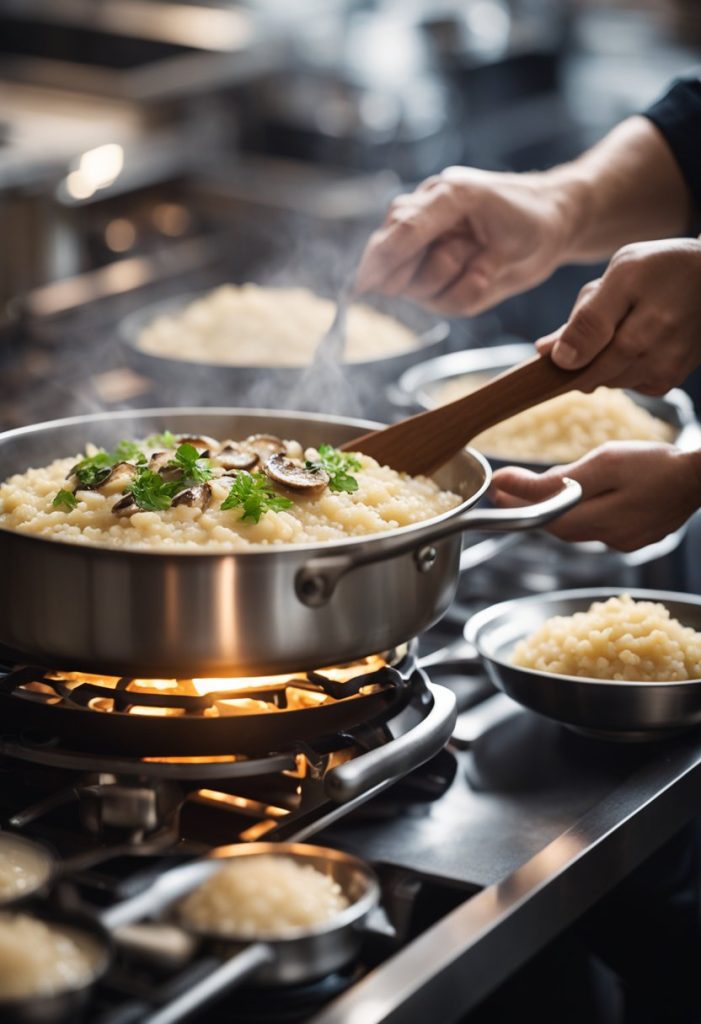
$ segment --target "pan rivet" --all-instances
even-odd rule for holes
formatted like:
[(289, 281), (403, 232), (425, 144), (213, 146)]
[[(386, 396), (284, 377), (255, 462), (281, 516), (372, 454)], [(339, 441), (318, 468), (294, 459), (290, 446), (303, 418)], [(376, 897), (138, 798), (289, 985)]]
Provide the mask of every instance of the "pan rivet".
[(306, 605), (310, 607), (318, 607), (326, 603), (330, 594), (330, 590), (327, 579), (322, 575), (307, 575), (300, 574), (295, 582), (295, 586), (298, 598)]
[(437, 549), (432, 546), (419, 549), (415, 555), (415, 559), (419, 573), (425, 573), (431, 570), (437, 559)]

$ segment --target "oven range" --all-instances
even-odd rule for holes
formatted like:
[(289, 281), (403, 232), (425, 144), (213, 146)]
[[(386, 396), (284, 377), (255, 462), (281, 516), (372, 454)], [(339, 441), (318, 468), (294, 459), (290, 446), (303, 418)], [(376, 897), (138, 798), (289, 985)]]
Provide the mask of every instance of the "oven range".
[[(39, 906), (99, 914), (150, 888), (166, 871), (222, 847), (259, 841), (315, 843), (357, 855), (372, 866), (381, 884), (381, 911), (369, 922), (358, 957), (340, 969), (306, 983), (269, 987), (249, 979), (210, 1003), (191, 1008), (190, 1021), (282, 1021), (327, 1024), (408, 1022), (459, 1020), (694, 815), (701, 770), (701, 742), (694, 732), (660, 744), (614, 744), (587, 739), (526, 711), (493, 689), (459, 640), (462, 625), (477, 606), (463, 595), (435, 630), (381, 661), (262, 682), (222, 680), (119, 680), (5, 664), (0, 681), (3, 726), (0, 741), (0, 808), (3, 829), (48, 845), (58, 858), (58, 880)], [(94, 1024), (180, 1019), (167, 1014), (221, 962), (210, 949), (195, 950), (185, 960), (124, 942), (90, 996), (81, 1020)], [(263, 750), (252, 731), (239, 754), (224, 753), (202, 736), (225, 717), (237, 727), (245, 720), (240, 702), (260, 701), (256, 717), (294, 717), (315, 706), (343, 702), (344, 685), (362, 701), (382, 696), (369, 725), (343, 723), (294, 743)], [(129, 726), (145, 722), (138, 743), (151, 742), (184, 716), (204, 727), (189, 739), (136, 750)], [(84, 727), (85, 712), (96, 726)]]

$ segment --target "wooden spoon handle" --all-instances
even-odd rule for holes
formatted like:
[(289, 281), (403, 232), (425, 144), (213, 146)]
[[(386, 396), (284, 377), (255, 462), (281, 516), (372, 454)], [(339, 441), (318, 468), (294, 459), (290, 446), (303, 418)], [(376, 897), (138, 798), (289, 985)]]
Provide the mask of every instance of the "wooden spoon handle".
[(360, 451), (397, 470), (413, 474), (430, 473), (449, 459), (474, 437), (490, 427), (522, 411), (546, 400), (587, 384), (594, 376), (591, 364), (581, 370), (569, 371), (559, 368), (550, 358), (537, 355), (495, 378), (471, 393), (443, 406), (408, 418), (382, 430), (371, 433), (346, 443), (345, 448)]
[[(478, 389), (450, 404), (455, 407), (451, 417), (453, 423), (459, 420), (466, 443), (479, 433), (500, 422), (540, 403), (581, 386), (590, 375), (590, 365), (575, 371), (565, 370), (556, 365), (549, 356), (543, 357), (537, 355), (496, 377)], [(443, 410), (450, 408), (444, 405)]]

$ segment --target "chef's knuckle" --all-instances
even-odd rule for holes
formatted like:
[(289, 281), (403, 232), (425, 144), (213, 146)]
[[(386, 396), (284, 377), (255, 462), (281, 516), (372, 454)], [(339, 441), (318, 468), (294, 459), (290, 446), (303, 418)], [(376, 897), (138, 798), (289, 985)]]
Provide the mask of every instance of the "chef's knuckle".
[(576, 344), (580, 342), (587, 343), (598, 340), (605, 331), (605, 323), (599, 310), (589, 303), (580, 307), (573, 316), (567, 328), (568, 342)]
[(641, 253), (637, 243), (630, 243), (618, 249), (611, 259), (608, 270), (618, 273), (625, 273), (636, 268), (639, 264)]
[(597, 291), (600, 285), (600, 279), (596, 278), (588, 282), (580, 288), (578, 295), (578, 302), (587, 299)]
[(673, 332), (677, 325), (677, 317), (674, 311), (665, 306), (660, 305), (652, 307), (648, 312), (647, 321), (647, 329), (650, 334), (658, 339), (666, 337)]
[(614, 344), (618, 355), (628, 362), (636, 359), (645, 352), (647, 346), (644, 339), (639, 333), (633, 332), (618, 335), (614, 340)]

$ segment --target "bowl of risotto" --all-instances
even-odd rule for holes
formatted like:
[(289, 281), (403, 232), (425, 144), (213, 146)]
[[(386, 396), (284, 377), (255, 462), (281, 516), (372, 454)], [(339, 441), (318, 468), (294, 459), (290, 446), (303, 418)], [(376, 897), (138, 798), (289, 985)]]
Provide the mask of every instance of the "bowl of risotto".
[(257, 842), (219, 847), (209, 857), (176, 867), (159, 877), (149, 893), (106, 912), (112, 926), (134, 920), (133, 909), (178, 928), (207, 944), (212, 955), (224, 955), (232, 966), (237, 960), (236, 981), (250, 977), (257, 985), (301, 984), (338, 970), (357, 955), (369, 917), (379, 915), (380, 887), (374, 872), (366, 862), (344, 851), (304, 843), (278, 842)]
[[(695, 417), (692, 402), (682, 390), (675, 389), (659, 399), (613, 388), (600, 387), (590, 394), (573, 391), (542, 403), (494, 426), (473, 439), (471, 445), (486, 454), (494, 468), (506, 465), (516, 465), (540, 471), (552, 465), (575, 461), (605, 442), (637, 440), (673, 443), (684, 449), (697, 448), (701, 442), (701, 429)], [(533, 346), (515, 341), (509, 344), (448, 354), (424, 362), (406, 370), (390, 393), (396, 404), (428, 409), (461, 398), (494, 377), (533, 355)]]
[(92, 987), (107, 969), (111, 956), (109, 937), (99, 924), (82, 914), (44, 909), (38, 914), (4, 910), (0, 911), (0, 1019), (7, 1024), (23, 1024), (40, 1021), (44, 1024), (82, 1019), (84, 1006)]
[[(148, 305), (124, 318), (118, 330), (132, 366), (154, 380), (159, 388), (180, 394), (186, 385), (189, 400), (233, 402), (244, 407), (293, 408), (321, 411), (329, 410), (329, 386), (301, 388), (300, 379), (313, 359), (315, 349), (335, 315), (335, 301), (302, 286), (270, 287), (251, 283), (223, 284), (205, 293), (181, 296)], [(334, 380), (334, 411), (354, 413), (366, 407), (372, 409), (383, 387), (418, 360), (432, 357), (444, 351), (449, 333), (449, 325), (398, 299), (378, 306), (361, 301), (350, 304), (347, 319), (344, 377), (345, 387)]]
[(681, 593), (636, 589), (621, 593), (608, 587), (558, 592), (499, 603), (475, 615), (467, 624), (464, 635), (475, 647), (495, 685), (523, 706), (585, 733), (606, 738), (630, 740), (657, 739), (701, 723), (701, 598)]

